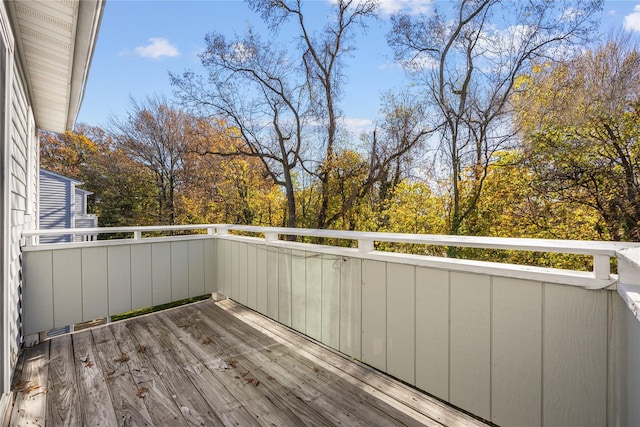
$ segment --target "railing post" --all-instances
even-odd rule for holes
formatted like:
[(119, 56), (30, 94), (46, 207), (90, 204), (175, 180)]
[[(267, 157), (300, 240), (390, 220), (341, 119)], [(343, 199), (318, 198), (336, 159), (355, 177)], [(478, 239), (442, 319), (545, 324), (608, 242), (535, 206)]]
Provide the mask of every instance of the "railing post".
[(358, 248), (359, 252), (364, 253), (368, 253), (373, 251), (374, 249), (374, 241), (372, 240), (358, 240)]
[(134, 231), (134, 235), (133, 239), (136, 240), (141, 240), (142, 238), (142, 231), (138, 230), (136, 231)]
[(215, 231), (216, 231), (215, 227), (210, 227), (208, 228), (207, 229), (207, 233), (208, 235), (212, 235), (216, 234)]
[(279, 240), (278, 235), (278, 233), (274, 232), (266, 232), (264, 233), (265, 237), (265, 241), (268, 242), (273, 242)]
[(228, 229), (226, 228), (216, 228), (216, 233), (219, 237), (220, 236), (228, 235)]
[(594, 255), (593, 260), (593, 271), (595, 279), (601, 279), (608, 280), (610, 277), (610, 257), (607, 255)]

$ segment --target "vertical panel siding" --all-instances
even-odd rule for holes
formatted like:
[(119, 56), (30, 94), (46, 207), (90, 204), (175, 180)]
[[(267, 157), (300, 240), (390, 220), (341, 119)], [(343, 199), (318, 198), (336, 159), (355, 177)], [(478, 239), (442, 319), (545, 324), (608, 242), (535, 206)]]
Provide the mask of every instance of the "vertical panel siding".
[(291, 326), (298, 331), (306, 331), (306, 252), (297, 250), (293, 250), (291, 254)]
[(248, 244), (244, 242), (239, 242), (238, 255), (239, 262), (238, 279), (239, 284), (238, 297), (238, 301), (245, 305), (248, 305), (248, 269), (247, 271), (248, 263)]
[(87, 319), (98, 319), (108, 316), (109, 299), (108, 274), (108, 265), (107, 248), (103, 247), (81, 249), (81, 258), (82, 268), (81, 272), (82, 288), (82, 318)]
[(362, 283), (362, 360), (366, 363), (380, 370), (386, 370), (386, 315), (386, 263), (378, 261), (364, 260), (363, 264)]
[(152, 248), (151, 244), (138, 244), (136, 245), (131, 245), (130, 254), (131, 252), (131, 282), (132, 288), (131, 292), (132, 298), (132, 309), (138, 309), (153, 306), (153, 284), (152, 261)]
[(527, 426), (541, 426), (542, 392), (542, 283), (495, 277), (493, 281), (492, 332), (492, 377), (491, 384), (492, 406), (492, 421), (500, 425)]
[(205, 247), (205, 241), (201, 240), (188, 241), (188, 244), (188, 295), (190, 297), (205, 295), (205, 272), (206, 268), (205, 259), (206, 254)]
[[(25, 251), (25, 261), (28, 265), (25, 279), (27, 284), (28, 302), (25, 313), (27, 318), (26, 331), (31, 334), (125, 312), (205, 294), (205, 254), (211, 258), (216, 257), (207, 240), (192, 240), (128, 245), (89, 246), (84, 248)], [(211, 270), (208, 275), (215, 276), (215, 271)]]
[(170, 269), (170, 284), (171, 292), (169, 301), (176, 301), (188, 298), (189, 294), (188, 290), (189, 278), (189, 243), (185, 241), (181, 242), (170, 242), (170, 249), (169, 261)]
[(288, 326), (291, 326), (292, 306), (291, 287), (292, 289), (291, 278), (291, 250), (287, 249), (280, 249), (278, 253), (278, 317), (280, 322)]
[(274, 320), (278, 320), (279, 310), (279, 287), (278, 276), (279, 272), (278, 269), (279, 265), (278, 260), (278, 248), (268, 247), (267, 250), (267, 268), (266, 272), (267, 284), (267, 310), (266, 315)]
[(53, 276), (54, 328), (63, 327), (75, 323), (78, 319), (82, 319), (82, 276), (81, 249), (66, 249), (53, 252)]
[(255, 245), (247, 245), (247, 305), (251, 308), (255, 310), (257, 307), (257, 285), (258, 281), (257, 260), (257, 249)]
[(344, 261), (339, 257), (324, 255), (322, 257), (322, 302), (321, 306), (322, 312), (322, 328), (321, 332), (322, 342), (335, 349), (339, 349), (340, 343), (340, 286), (341, 266)]
[(153, 291), (152, 296), (153, 305), (159, 305), (171, 302), (172, 288), (172, 280), (171, 243), (151, 243), (152, 277), (152, 287)]
[(257, 310), (261, 313), (266, 314), (267, 312), (268, 291), (267, 286), (267, 248), (259, 244), (257, 248)]
[(24, 306), (24, 314), (25, 320), (24, 327), (26, 336), (53, 328), (53, 268), (52, 251), (30, 252), (25, 258), (25, 266), (24, 264), (25, 275), (24, 298), (26, 302)]
[(416, 267), (416, 361), (416, 386), (423, 389), (444, 400), (449, 400), (449, 281), (449, 271)]
[(595, 426), (606, 425), (607, 381), (607, 302), (606, 291), (586, 291), (573, 287), (549, 284), (544, 285), (543, 375), (543, 390), (544, 426), (564, 426), (568, 425)]
[(218, 289), (217, 274), (217, 240), (211, 239), (204, 240), (204, 270), (205, 278), (204, 276), (205, 286), (204, 293), (213, 293)]
[[(113, 246), (108, 248), (108, 275), (108, 301), (109, 307), (108, 314), (111, 315), (118, 313), (123, 313), (132, 310), (134, 306), (132, 285), (131, 250), (131, 246)], [(136, 286), (142, 285), (143, 290), (148, 281), (142, 279), (142, 283), (134, 282)], [(93, 319), (91, 316), (86, 318)]]
[(307, 253), (306, 260), (306, 334), (319, 341), (322, 339), (322, 262), (321, 255), (317, 254)]
[(486, 419), (491, 419), (490, 408), (490, 362), (491, 351), (490, 346), (491, 290), (490, 277), (465, 273), (451, 272), (450, 280), (450, 402)]
[(387, 362), (387, 372), (396, 377), (411, 384), (415, 385), (415, 267), (409, 265), (393, 264), (387, 264), (387, 308), (387, 338), (386, 342)]
[(351, 258), (341, 264), (340, 291), (340, 351), (348, 355), (357, 359), (361, 359), (362, 313), (361, 300), (362, 302), (362, 260), (355, 258)]
[(240, 243), (236, 241), (232, 241), (228, 243), (231, 245), (229, 264), (231, 273), (230, 277), (230, 281), (231, 291), (227, 295), (237, 301), (239, 298), (239, 291), (240, 287), (239, 278), (240, 280), (239, 273), (240, 269), (245, 267), (240, 263), (239, 254), (239, 249)]

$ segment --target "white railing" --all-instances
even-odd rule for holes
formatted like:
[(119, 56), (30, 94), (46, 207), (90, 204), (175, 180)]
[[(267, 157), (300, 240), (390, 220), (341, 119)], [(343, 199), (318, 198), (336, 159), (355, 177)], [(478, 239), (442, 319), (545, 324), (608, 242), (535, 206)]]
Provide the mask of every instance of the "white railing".
[[(24, 300), (25, 328), (30, 333), (128, 310), (210, 292), (230, 297), (339, 351), (397, 377), (474, 414), (501, 425), (625, 425), (640, 420), (640, 411), (631, 399), (640, 396), (640, 351), (630, 347), (640, 340), (640, 323), (632, 313), (640, 272), (635, 252), (640, 250), (640, 243), (592, 242), (355, 232), (207, 224), (190, 226), (93, 229), (93, 233), (130, 233), (134, 238), (88, 242), (38, 245), (36, 237), (52, 230), (25, 232), (24, 260), (25, 278)], [(374, 250), (376, 242), (387, 242), (592, 255), (595, 268), (587, 272), (378, 251)], [(280, 240), (287, 235), (355, 241), (353, 248)], [(184, 230), (206, 230), (206, 234), (154, 238), (152, 233)], [(609, 273), (609, 260), (621, 254), (618, 266), (622, 285), (617, 288), (618, 276)], [(70, 234), (70, 229), (53, 232)]]

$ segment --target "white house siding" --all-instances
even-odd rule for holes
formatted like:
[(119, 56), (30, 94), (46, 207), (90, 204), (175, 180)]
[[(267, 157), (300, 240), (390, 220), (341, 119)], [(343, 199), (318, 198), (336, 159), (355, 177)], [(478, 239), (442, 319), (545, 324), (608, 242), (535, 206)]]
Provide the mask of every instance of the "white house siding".
[[(73, 195), (75, 191), (75, 187), (70, 179), (41, 170), (40, 173), (40, 185), (39, 228), (44, 229), (55, 229), (70, 228), (74, 226), (72, 223)], [(71, 241), (71, 236), (43, 236), (39, 238), (41, 243), (46, 243), (67, 242)]]
[(2, 315), (0, 325), (3, 339), (0, 348), (2, 364), (0, 379), (1, 398), (0, 403), (0, 415), (8, 402), (12, 372), (17, 358), (21, 337), (21, 295), (22, 291), (20, 237), (23, 229), (36, 229), (36, 189), (38, 165), (35, 123), (27, 99), (23, 76), (14, 55), (15, 51), (14, 40), (9, 27), (5, 1), (0, 8), (0, 30), (3, 43), (6, 48), (5, 54), (6, 62), (5, 72), (0, 77), (0, 83), (4, 88), (4, 116), (0, 117), (3, 123), (2, 130), (2, 210), (4, 214), (2, 236)]

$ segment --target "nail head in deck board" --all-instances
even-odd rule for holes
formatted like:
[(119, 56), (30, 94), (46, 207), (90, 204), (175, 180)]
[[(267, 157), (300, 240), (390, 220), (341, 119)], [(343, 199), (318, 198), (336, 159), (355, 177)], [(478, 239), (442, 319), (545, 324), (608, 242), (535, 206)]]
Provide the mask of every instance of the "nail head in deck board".
[(49, 342), (45, 342), (25, 350), (24, 358), (24, 362), (20, 376), (15, 379), (14, 384), (15, 390), (17, 394), (15, 398), (13, 411), (10, 420), (10, 425), (15, 426), (20, 426), (32, 423), (44, 426), (46, 421), (47, 397), (46, 389), (47, 385), (49, 349)]
[(95, 353), (96, 359), (94, 368), (100, 368), (105, 375), (106, 385), (118, 420), (126, 420), (124, 424), (135, 425), (152, 425), (151, 418), (141, 398), (137, 395), (139, 391), (124, 359), (129, 358), (120, 349), (109, 327), (91, 329), (96, 349)]
[[(114, 337), (117, 342), (121, 352), (128, 356), (127, 364), (136, 385), (144, 397), (142, 401), (145, 405), (155, 425), (173, 425), (178, 426), (187, 424), (178, 406), (165, 386), (160, 376), (148, 359), (144, 357), (146, 350), (146, 344), (138, 342), (128, 329), (125, 322), (117, 322), (109, 325)], [(143, 392), (144, 388), (148, 391)]]
[[(204, 396), (194, 385), (191, 379), (171, 349), (182, 344), (176, 338), (168, 346), (166, 341), (159, 340), (147, 327), (145, 323), (148, 319), (139, 318), (127, 321), (127, 327), (138, 342), (147, 344), (144, 355), (159, 373), (165, 386), (172, 396), (187, 422), (192, 425), (200, 425), (215, 426), (224, 424), (221, 420), (235, 422), (246, 420), (242, 415), (242, 410), (232, 411), (220, 413), (221, 408), (226, 408), (226, 402), (219, 397), (225, 393), (215, 390), (216, 382), (210, 384), (211, 393), (206, 394), (211, 404), (206, 400)], [(166, 335), (167, 340), (173, 336)], [(220, 405), (215, 404), (218, 398)]]
[(82, 416), (81, 412), (80, 399), (77, 386), (77, 380), (74, 363), (72, 335), (65, 335), (50, 341), (50, 356), (47, 393), (48, 391), (47, 401), (48, 409), (47, 425), (56, 426), (74, 426), (81, 425)]
[(90, 329), (72, 335), (76, 376), (78, 381), (78, 390), (81, 400), (81, 405), (83, 425), (102, 426), (118, 425), (109, 393), (106, 386), (105, 379), (101, 370), (97, 367), (92, 337)]

